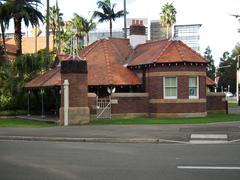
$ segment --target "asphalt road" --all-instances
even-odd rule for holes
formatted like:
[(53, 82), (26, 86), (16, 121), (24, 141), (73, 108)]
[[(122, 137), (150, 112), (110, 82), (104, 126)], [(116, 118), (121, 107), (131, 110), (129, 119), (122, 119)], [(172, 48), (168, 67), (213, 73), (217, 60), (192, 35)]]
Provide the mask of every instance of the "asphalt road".
[(119, 144), (75, 143), (35, 142), (11, 141), (0, 141), (0, 179), (3, 180), (48, 180), (70, 180), (74, 179), (79, 180), (152, 180), (158, 179), (167, 180), (240, 180), (240, 144), (204, 145), (143, 144)]

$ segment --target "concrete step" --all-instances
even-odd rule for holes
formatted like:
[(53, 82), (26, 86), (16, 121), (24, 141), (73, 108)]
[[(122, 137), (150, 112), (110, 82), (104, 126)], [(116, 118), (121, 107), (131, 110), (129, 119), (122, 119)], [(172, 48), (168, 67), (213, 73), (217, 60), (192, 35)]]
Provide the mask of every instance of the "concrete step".
[(218, 144), (227, 143), (228, 141), (228, 135), (226, 134), (192, 134), (191, 133), (190, 140), (189, 142), (193, 144)]

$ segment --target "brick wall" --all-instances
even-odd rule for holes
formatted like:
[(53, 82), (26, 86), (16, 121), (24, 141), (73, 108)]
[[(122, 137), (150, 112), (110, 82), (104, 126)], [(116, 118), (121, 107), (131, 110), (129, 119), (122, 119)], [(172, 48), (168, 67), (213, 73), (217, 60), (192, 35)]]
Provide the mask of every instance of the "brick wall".
[(112, 114), (115, 115), (130, 116), (147, 115), (148, 113), (148, 101), (149, 101), (148, 97), (148, 93), (117, 93), (112, 95), (112, 99), (114, 103), (112, 105)]
[(228, 106), (227, 102), (225, 98), (225, 94), (223, 93), (208, 93), (207, 96), (207, 112), (210, 113), (229, 113), (227, 112), (228, 110)]
[[(159, 116), (168, 114), (173, 117), (182, 115), (185, 116), (184, 114), (192, 114), (194, 117), (194, 114), (203, 116), (206, 115), (206, 70), (205, 66), (197, 65), (199, 66), (193, 65), (165, 65), (161, 66), (153, 68), (153, 67), (146, 71), (146, 91), (149, 92), (149, 97), (150, 101), (149, 105), (149, 114), (155, 116), (155, 115)], [(164, 76), (176, 76), (178, 83), (178, 98), (174, 100), (166, 100), (165, 102), (163, 89), (164, 87), (163, 83), (164, 79)], [(189, 99), (189, 76), (195, 76), (195, 75), (199, 77), (199, 99), (195, 99), (193, 100)]]
[[(129, 117), (130, 116), (143, 116), (148, 114), (148, 93), (116, 93), (111, 96), (112, 101), (112, 115), (115, 116)], [(96, 94), (92, 93), (89, 93), (88, 96), (88, 102), (90, 110), (91, 115), (96, 115)]]

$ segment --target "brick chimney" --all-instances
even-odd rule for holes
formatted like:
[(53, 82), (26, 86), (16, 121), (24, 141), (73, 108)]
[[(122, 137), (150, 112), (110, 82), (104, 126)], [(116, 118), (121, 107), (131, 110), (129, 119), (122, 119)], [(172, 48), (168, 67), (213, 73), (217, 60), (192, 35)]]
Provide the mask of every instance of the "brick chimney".
[(64, 80), (68, 80), (69, 82), (69, 112), (68, 110), (69, 117), (68, 124), (71, 125), (77, 125), (82, 124), (89, 123), (90, 119), (90, 113), (88, 105), (88, 81), (87, 62), (84, 60), (67, 60), (61, 62), (61, 98), (60, 119), (60, 124), (63, 125), (64, 123), (63, 109), (64, 99), (64, 89), (63, 84)]
[(141, 20), (132, 20), (132, 25), (130, 27), (130, 43), (133, 48), (135, 48), (137, 45), (146, 43), (147, 39), (146, 32), (146, 27), (143, 25), (143, 21)]

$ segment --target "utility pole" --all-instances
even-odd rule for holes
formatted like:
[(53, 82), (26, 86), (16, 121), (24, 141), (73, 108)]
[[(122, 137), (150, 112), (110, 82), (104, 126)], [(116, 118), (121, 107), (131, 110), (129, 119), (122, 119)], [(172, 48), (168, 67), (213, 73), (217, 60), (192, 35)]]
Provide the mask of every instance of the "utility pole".
[(127, 12), (126, 9), (126, 0), (124, 0), (124, 37), (127, 38), (127, 23), (126, 20), (127, 22), (126, 17)]
[[(37, 35), (38, 31), (37, 33), (38, 29), (37, 28), (38, 26), (36, 24), (35, 29), (35, 53), (37, 53), (37, 43), (38, 45), (37, 39)], [(38, 9), (37, 6), (37, 1), (36, 4), (36, 11)]]
[(240, 55), (238, 55), (237, 57), (237, 61), (236, 76), (236, 93), (237, 99), (237, 103), (240, 107), (239, 89), (239, 84), (240, 78), (239, 80), (240, 76)]
[(48, 58), (49, 54), (49, 14), (50, 16), (49, 7), (50, 9), (49, 5), (50, 7), (49, 2), (51, 0), (46, 0), (47, 4), (46, 2), (47, 6), (46, 15), (46, 58)]
[(59, 17), (60, 13), (59, 11), (60, 11), (58, 4), (58, 0), (56, 2), (57, 13), (58, 19), (58, 52), (60, 55), (61, 51), (61, 34), (60, 19), (60, 15)]

